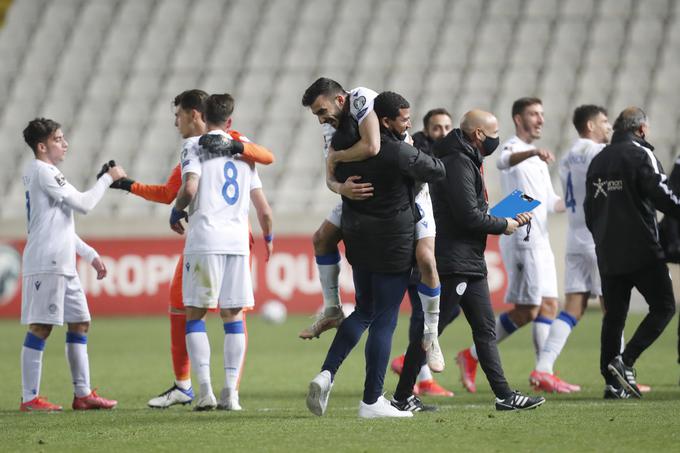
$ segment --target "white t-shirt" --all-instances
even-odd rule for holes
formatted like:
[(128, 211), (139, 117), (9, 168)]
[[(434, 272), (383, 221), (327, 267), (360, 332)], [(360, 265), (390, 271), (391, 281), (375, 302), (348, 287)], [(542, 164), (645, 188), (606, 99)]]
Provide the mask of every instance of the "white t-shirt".
[(583, 204), (585, 199), (587, 170), (592, 160), (606, 145), (596, 143), (590, 139), (578, 138), (560, 161), (559, 172), (565, 197), (565, 204), (568, 217), (568, 227), (566, 249), (567, 253), (581, 253), (594, 251), (595, 245), (591, 234), (586, 225)]
[(72, 277), (76, 275), (76, 253), (90, 263), (97, 255), (96, 251), (81, 240), (75, 233), (73, 210), (82, 211), (81, 204), (83, 198), (87, 196), (88, 206), (96, 204), (101, 198), (113, 179), (107, 174), (103, 175), (91, 190), (82, 194), (69, 183), (57, 167), (37, 159), (32, 161), (26, 166), (23, 177), (25, 189), (28, 227), (27, 243), (23, 253), (23, 276), (48, 273), (63, 275)]
[(509, 165), (510, 155), (515, 152), (528, 151), (536, 146), (523, 142), (516, 135), (501, 146), (501, 151), (497, 164), (498, 169), (501, 170), (501, 183), (503, 192), (506, 196), (515, 190), (519, 190), (542, 203), (532, 211), (531, 229), (528, 241), (524, 241), (526, 234), (526, 226), (522, 228), (512, 235), (501, 237), (501, 245), (513, 244), (521, 248), (542, 247), (550, 247), (547, 220), (547, 212), (554, 212), (555, 203), (561, 199), (554, 191), (547, 164), (537, 156), (531, 157), (514, 166)]
[[(188, 208), (189, 218), (184, 254), (216, 254), (249, 255), (249, 230), (248, 217), (250, 202), (250, 191), (261, 188), (262, 184), (254, 166), (241, 159), (229, 157), (219, 157), (201, 162), (200, 146), (198, 144), (199, 137), (191, 137), (184, 142), (181, 158), (182, 177), (189, 172), (199, 176), (198, 192)], [(208, 133), (223, 135), (231, 139), (224, 131), (216, 130)]]
[[(356, 120), (359, 125), (363, 122), (366, 117), (374, 108), (374, 101), (378, 94), (378, 93), (370, 89), (363, 87), (358, 87), (351, 90), (348, 94), (349, 110), (350, 116)], [(324, 157), (327, 157), (332, 138), (336, 130), (334, 127), (329, 124), (322, 124), (322, 130), (324, 141), (324, 150), (323, 148)]]

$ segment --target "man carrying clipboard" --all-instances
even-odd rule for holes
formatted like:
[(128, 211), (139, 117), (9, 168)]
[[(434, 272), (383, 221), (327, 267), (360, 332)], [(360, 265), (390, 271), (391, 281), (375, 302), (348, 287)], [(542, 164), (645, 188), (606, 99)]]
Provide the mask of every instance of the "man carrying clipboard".
[[(481, 365), (496, 397), (496, 410), (515, 410), (532, 409), (544, 403), (544, 398), (527, 396), (512, 391), (505, 378), (496, 344), (495, 322), (490, 299), (484, 255), (487, 234), (513, 234), (520, 226), (529, 222), (532, 216), (527, 213), (517, 214), (515, 218), (496, 217), (487, 213), (488, 203), (481, 168), (484, 157), (490, 155), (498, 145), (498, 121), (492, 114), (474, 109), (463, 116), (460, 129), (456, 129), (434, 144), (434, 155), (442, 160), (447, 172), (446, 178), (431, 185), (431, 194), (437, 231), (435, 242), (435, 254), (442, 287), (442, 294), (440, 302), (439, 335), (453, 319), (452, 314), (460, 304), (471, 326)], [(410, 397), (425, 351), (408, 348), (403, 369), (394, 397), (397, 402), (405, 401)]]

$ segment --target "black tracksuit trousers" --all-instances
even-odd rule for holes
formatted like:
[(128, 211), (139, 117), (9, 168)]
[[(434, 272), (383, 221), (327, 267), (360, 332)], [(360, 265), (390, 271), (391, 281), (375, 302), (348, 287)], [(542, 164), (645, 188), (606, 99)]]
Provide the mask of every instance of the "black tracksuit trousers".
[[(495, 325), (495, 317), (492, 309), (487, 279), (482, 277), (473, 277), (453, 274), (444, 276), (440, 275), (441, 290), (439, 326), (439, 336), (453, 320), (460, 305), (472, 329), (473, 339), (476, 346), (479, 362), (495, 395), (499, 398), (507, 398), (512, 392), (504, 376), (496, 342)], [(402, 401), (410, 396), (425, 355), (420, 342), (411, 341), (406, 353), (403, 369), (394, 395), (395, 399)], [(421, 323), (420, 330), (421, 338), (423, 328)]]
[(634, 286), (641, 293), (649, 307), (649, 312), (637, 328), (633, 336), (628, 342), (622, 354), (623, 361), (627, 366), (632, 366), (638, 358), (661, 334), (672, 318), (675, 312), (675, 303), (670, 276), (667, 266), (662, 260), (632, 273), (617, 275), (601, 275), (602, 287), (605, 311), (602, 323), (601, 340), (601, 353), (600, 366), (602, 375), (609, 384), (618, 385), (607, 369), (609, 362), (616, 357), (621, 349), (621, 336), (624, 329), (630, 302), (631, 291)]

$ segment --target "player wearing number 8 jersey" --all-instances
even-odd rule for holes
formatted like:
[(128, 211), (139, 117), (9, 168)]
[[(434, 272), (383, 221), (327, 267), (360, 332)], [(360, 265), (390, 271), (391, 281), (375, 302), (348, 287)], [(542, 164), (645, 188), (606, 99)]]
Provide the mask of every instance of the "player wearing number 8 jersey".
[[(245, 342), (242, 309), (254, 306), (254, 301), (249, 262), (248, 214), (251, 196), (258, 196), (262, 187), (255, 166), (238, 158), (227, 156), (206, 159), (207, 143), (215, 141), (215, 136), (222, 136), (218, 141), (231, 139), (227, 132), (234, 103), (230, 94), (210, 95), (206, 103), (205, 118), (209, 132), (205, 136), (187, 139), (181, 158), (183, 181), (170, 219), (174, 231), (183, 230), (179, 220), (187, 215), (183, 210), (188, 207), (189, 220), (184, 255), (184, 267), (182, 285), (184, 303), (187, 315), (186, 340), (190, 360), (199, 380), (200, 394), (194, 410), (209, 410), (216, 407), (227, 410), (240, 410), (237, 386), (245, 352)], [(225, 330), (224, 349), (225, 384), (218, 404), (212, 390), (210, 374), (210, 349), (205, 324), (207, 309), (219, 307)]]

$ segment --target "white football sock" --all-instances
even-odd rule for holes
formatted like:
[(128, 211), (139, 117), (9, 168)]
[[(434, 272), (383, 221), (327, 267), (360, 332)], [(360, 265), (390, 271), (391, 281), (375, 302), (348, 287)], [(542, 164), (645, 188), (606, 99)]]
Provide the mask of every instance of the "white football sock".
[(421, 368), (419, 373), (417, 377), (417, 382), (425, 381), (429, 381), (433, 380), (433, 376), (431, 371), (428, 365), (426, 364), (421, 367)]
[(554, 374), (554, 363), (561, 352), (571, 332), (577, 321), (574, 317), (565, 312), (561, 312), (555, 321), (552, 323), (548, 337), (539, 355), (536, 367), (538, 371)]
[(192, 321), (187, 321), (186, 328), (186, 335), (187, 349), (192, 367), (197, 376), (201, 390), (208, 388), (211, 384), (210, 367), (210, 346), (207, 334), (205, 328), (205, 322), (202, 320), (196, 320)]
[(245, 357), (246, 347), (246, 340), (244, 330), (243, 321), (237, 321), (224, 324), (225, 335), (224, 342), (224, 359), (225, 381), (224, 387), (233, 391), (237, 389), (238, 384)]
[(424, 314), (424, 324), (428, 327), (430, 331), (437, 332), (439, 319), (441, 287), (431, 288), (422, 282), (420, 282), (417, 286), (418, 293)]
[(190, 378), (186, 380), (175, 380), (175, 385), (181, 389), (186, 390), (190, 389), (192, 387)]
[(71, 372), (72, 380), (74, 387), (74, 392), (77, 397), (84, 397), (91, 393), (90, 383), (89, 360), (87, 349), (87, 336), (73, 332), (66, 332), (66, 343), (65, 352), (67, 361)]
[(537, 361), (541, 350), (542, 350), (550, 332), (550, 328), (553, 322), (553, 320), (539, 315), (532, 323), (532, 333), (536, 357)]
[(46, 341), (29, 332), (27, 332), (21, 354), (22, 386), (22, 402), (27, 402), (39, 395), (41, 377), (42, 359), (45, 342)]
[(338, 252), (325, 255), (320, 255), (316, 256), (316, 261), (322, 290), (324, 306), (325, 309), (339, 307), (341, 304), (339, 289), (340, 257)]

